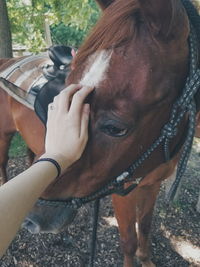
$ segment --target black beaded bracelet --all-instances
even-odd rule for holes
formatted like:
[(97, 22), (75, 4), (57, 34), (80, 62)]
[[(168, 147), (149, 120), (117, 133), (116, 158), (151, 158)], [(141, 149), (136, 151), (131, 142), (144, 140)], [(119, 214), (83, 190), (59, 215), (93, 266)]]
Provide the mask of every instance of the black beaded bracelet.
[(38, 159), (35, 163), (44, 161), (51, 162), (56, 168), (58, 173), (56, 177), (57, 179), (60, 175), (61, 173), (61, 168), (58, 162), (55, 160), (51, 158), (42, 158)]

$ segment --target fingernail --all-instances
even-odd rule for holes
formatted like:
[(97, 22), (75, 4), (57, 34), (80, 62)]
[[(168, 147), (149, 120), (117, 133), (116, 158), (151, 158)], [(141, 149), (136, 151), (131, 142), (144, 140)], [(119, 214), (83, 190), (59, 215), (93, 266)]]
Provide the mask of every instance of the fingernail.
[(87, 85), (82, 85), (83, 90), (84, 88), (87, 89), (94, 89), (96, 87)]
[(69, 85), (62, 90), (61, 93), (64, 92), (68, 91), (70, 87), (71, 89), (71, 86), (75, 86), (76, 89), (79, 90), (82, 88), (82, 85), (78, 84), (71, 84)]
[(89, 114), (90, 110), (90, 104), (86, 103), (88, 104), (84, 104), (84, 108), (83, 106), (84, 112)]

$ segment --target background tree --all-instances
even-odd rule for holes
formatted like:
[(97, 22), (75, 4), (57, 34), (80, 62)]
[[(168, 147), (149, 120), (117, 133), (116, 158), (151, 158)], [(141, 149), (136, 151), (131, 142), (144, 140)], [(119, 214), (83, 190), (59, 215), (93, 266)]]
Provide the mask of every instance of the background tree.
[(10, 26), (7, 9), (6, 0), (0, 0), (0, 58), (7, 58), (12, 57), (12, 44), (11, 35)]
[(13, 43), (25, 45), (29, 51), (37, 52), (46, 47), (45, 38), (45, 30), (44, 24), (45, 20), (48, 20), (51, 30), (54, 43), (66, 44), (74, 46), (79, 46), (88, 30), (96, 21), (98, 17), (99, 11), (94, 0), (44, 0), (7, 0), (10, 21), (13, 39)]
[[(6, 6), (7, 3), (12, 34), (13, 44), (24, 45), (29, 51), (38, 52), (46, 48), (45, 35), (45, 29), (44, 25), (46, 20), (50, 26), (53, 42), (56, 43), (74, 46), (79, 46), (83, 41), (84, 37), (92, 26), (96, 21), (99, 15), (99, 10), (94, 0), (0, 0), (0, 57), (9, 57), (12, 55), (11, 50), (11, 36), (9, 27), (9, 23)], [(200, 7), (200, 0), (192, 0), (199, 9)]]

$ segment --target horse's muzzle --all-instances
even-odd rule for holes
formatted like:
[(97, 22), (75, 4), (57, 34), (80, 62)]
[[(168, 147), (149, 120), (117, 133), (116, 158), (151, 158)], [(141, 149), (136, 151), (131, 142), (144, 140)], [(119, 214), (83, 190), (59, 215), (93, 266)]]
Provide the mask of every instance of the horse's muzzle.
[(33, 209), (28, 215), (24, 222), (23, 221), (22, 228), (26, 229), (33, 234), (42, 233), (58, 233), (64, 230), (74, 219), (76, 215), (78, 210), (74, 209), (70, 207), (65, 207), (61, 206), (54, 207), (42, 205), (41, 206), (37, 204)]

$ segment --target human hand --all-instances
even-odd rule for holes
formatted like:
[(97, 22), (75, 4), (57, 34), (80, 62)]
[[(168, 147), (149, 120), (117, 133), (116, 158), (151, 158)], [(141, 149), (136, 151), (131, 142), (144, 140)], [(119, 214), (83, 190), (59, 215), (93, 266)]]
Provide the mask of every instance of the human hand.
[(90, 112), (89, 104), (84, 104), (84, 101), (88, 94), (92, 92), (93, 88), (76, 85), (72, 84), (62, 91), (59, 95), (55, 97), (53, 103), (49, 104), (48, 112), (47, 129), (46, 137), (45, 142), (45, 154), (41, 157), (50, 157), (56, 160), (60, 164), (62, 171), (68, 167), (73, 163), (80, 158), (85, 147), (88, 139), (88, 132), (89, 110)]

